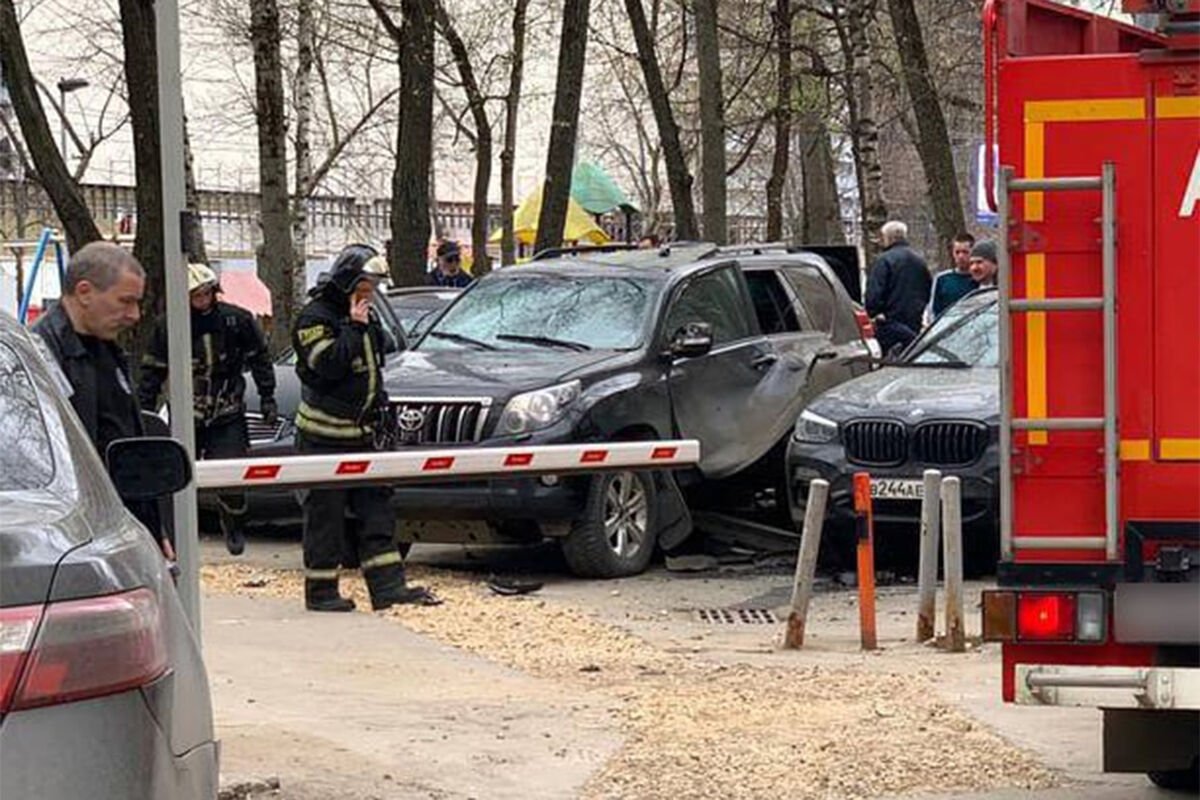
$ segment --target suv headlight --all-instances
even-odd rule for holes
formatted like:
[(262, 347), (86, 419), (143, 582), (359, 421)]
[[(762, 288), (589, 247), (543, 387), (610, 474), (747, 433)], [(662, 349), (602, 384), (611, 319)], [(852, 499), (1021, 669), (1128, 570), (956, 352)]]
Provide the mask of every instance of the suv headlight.
[(826, 443), (835, 439), (838, 428), (837, 423), (807, 409), (800, 414), (795, 427), (794, 438), (798, 441), (812, 443)]
[(570, 382), (518, 395), (512, 398), (506, 406), (499, 424), (499, 429), (501, 433), (510, 435), (524, 433), (548, 427), (561, 419), (567, 408), (578, 399), (581, 392), (580, 380)]

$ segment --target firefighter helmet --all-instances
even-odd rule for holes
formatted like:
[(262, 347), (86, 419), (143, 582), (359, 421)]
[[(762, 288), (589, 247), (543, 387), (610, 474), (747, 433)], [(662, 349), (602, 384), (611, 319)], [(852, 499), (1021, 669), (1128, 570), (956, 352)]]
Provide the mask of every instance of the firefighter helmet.
[(389, 274), (387, 262), (374, 248), (363, 244), (353, 244), (344, 248), (335, 259), (329, 272), (329, 282), (345, 295), (350, 295), (362, 280), (370, 278), (383, 279)]
[(214, 271), (206, 265), (199, 263), (190, 263), (187, 268), (188, 270), (188, 291), (191, 293), (208, 288), (218, 288), (219, 284), (218, 278)]

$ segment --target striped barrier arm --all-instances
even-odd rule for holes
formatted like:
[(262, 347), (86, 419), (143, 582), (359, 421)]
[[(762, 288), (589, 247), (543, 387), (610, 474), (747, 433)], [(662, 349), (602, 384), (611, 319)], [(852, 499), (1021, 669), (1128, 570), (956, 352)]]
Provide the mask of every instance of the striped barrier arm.
[(700, 455), (700, 443), (695, 440), (650, 441), (507, 447), (424, 449), (320, 455), (209, 460), (199, 461), (193, 467), (198, 489), (242, 487), (296, 487), (354, 482), (359, 483), (380, 482), (397, 483), (446, 478), (462, 479), (504, 476), (605, 472), (626, 469), (668, 469), (697, 465)]

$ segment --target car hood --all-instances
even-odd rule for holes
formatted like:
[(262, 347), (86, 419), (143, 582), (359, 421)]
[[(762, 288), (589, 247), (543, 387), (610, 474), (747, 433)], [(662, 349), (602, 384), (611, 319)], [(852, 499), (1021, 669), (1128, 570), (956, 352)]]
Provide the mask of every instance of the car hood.
[(991, 368), (948, 369), (901, 367), (884, 367), (833, 388), (819, 396), (808, 406), (812, 411), (835, 421), (841, 422), (855, 417), (876, 416), (898, 419), (911, 424), (934, 418), (954, 418), (993, 421), (999, 416), (999, 370)]
[(580, 352), (545, 349), (521, 349), (493, 351), (465, 349), (419, 350), (403, 352), (385, 371), (385, 382), (389, 395), (395, 397), (430, 396), (485, 396), (501, 399), (568, 380), (599, 365), (631, 359), (631, 353), (610, 351)]

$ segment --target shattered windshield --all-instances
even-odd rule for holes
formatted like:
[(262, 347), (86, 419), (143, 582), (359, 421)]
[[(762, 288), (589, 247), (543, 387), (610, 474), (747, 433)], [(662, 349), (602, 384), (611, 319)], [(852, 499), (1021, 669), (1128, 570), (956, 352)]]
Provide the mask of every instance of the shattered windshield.
[(36, 489), (47, 486), (54, 477), (54, 457), (49, 434), (44, 423), (37, 393), (30, 375), (13, 349), (7, 345), (0, 343), (0, 492)]
[(644, 338), (649, 314), (661, 289), (661, 283), (652, 280), (626, 277), (530, 274), (482, 281), (471, 290), (440, 319), (420, 345), (420, 349), (464, 348), (495, 349), (621, 350), (638, 348)]
[(995, 301), (982, 306), (961, 303), (948, 309), (914, 346), (914, 350), (903, 360), (918, 364), (934, 365), (945, 363), (994, 368), (998, 367), (999, 357), (999, 341), (997, 307)]

